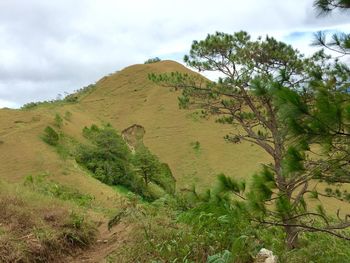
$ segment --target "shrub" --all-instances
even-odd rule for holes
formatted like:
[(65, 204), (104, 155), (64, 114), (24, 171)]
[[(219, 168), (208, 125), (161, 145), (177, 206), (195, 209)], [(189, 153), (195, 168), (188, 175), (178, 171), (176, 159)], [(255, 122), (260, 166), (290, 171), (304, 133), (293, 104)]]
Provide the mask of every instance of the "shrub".
[(164, 163), (161, 163), (157, 156), (151, 153), (145, 146), (142, 146), (137, 149), (133, 158), (133, 163), (136, 171), (143, 179), (146, 185), (151, 182), (155, 183), (166, 191), (167, 193), (174, 194), (175, 190), (175, 180), (170, 169), (168, 165)]
[(61, 235), (64, 240), (72, 247), (78, 247), (82, 248), (87, 247), (94, 243), (96, 240), (96, 235), (97, 231), (94, 225), (90, 222), (86, 220), (86, 217), (82, 214), (77, 213), (73, 211), (70, 214), (64, 225), (64, 228)]
[(75, 94), (69, 94), (71, 95), (67, 95), (64, 99), (64, 101), (70, 103), (74, 103), (78, 102), (78, 96)]
[(137, 177), (132, 168), (131, 160), (132, 156), (130, 151), (124, 140), (122, 138), (114, 129), (109, 126), (107, 126), (100, 128), (93, 124), (90, 128), (85, 127), (83, 130), (83, 135), (92, 143), (89, 145), (80, 145), (77, 150), (76, 157), (76, 161), (90, 171), (91, 171), (94, 177), (104, 183), (110, 185), (118, 185), (120, 184), (125, 186), (129, 189), (140, 194), (145, 193), (144, 185), (141, 179)]
[(145, 61), (144, 64), (148, 64), (155, 63), (160, 61), (162, 60), (158, 57), (154, 57), (156, 58), (151, 58)]
[(92, 172), (94, 177), (104, 183), (110, 185), (122, 185), (150, 201), (154, 200), (164, 193), (164, 190), (169, 193), (174, 193), (175, 189), (175, 180), (168, 166), (160, 162), (157, 157), (150, 152), (146, 147), (142, 147), (136, 151), (135, 155), (132, 154), (126, 143), (120, 135), (109, 125), (105, 126), (101, 128), (93, 124), (90, 128), (86, 127), (83, 130), (83, 135), (92, 143), (88, 145), (80, 145), (77, 150), (76, 159), (77, 162)]
[(63, 124), (63, 120), (59, 113), (56, 113), (54, 121), (54, 125), (58, 128), (61, 128)]
[(201, 146), (199, 141), (193, 141), (195, 142), (191, 142), (190, 144), (192, 148), (196, 154), (199, 154), (201, 150)]
[(59, 141), (59, 135), (51, 126), (47, 126), (44, 130), (44, 133), (42, 137), (43, 141), (50, 145), (55, 146), (57, 146)]
[(83, 135), (91, 141), (92, 145), (81, 145), (78, 149), (76, 158), (77, 162), (83, 165), (88, 169), (93, 172), (95, 177), (106, 184), (113, 185), (120, 183), (128, 179), (126, 178), (131, 172), (129, 162), (131, 157), (131, 153), (122, 138), (114, 129), (107, 127), (101, 129), (94, 125), (89, 128), (83, 128)]
[(31, 102), (24, 104), (21, 108), (21, 109), (26, 110), (34, 108), (40, 104), (40, 102)]

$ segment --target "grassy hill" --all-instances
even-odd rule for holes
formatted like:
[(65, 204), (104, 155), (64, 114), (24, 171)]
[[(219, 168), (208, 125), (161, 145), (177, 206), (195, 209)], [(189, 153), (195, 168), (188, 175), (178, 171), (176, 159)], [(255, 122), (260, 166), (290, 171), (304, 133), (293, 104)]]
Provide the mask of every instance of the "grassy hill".
[[(47, 253), (47, 237), (37, 233), (36, 229), (43, 229), (50, 234), (52, 242), (60, 248), (55, 255), (59, 258), (66, 253), (72, 253), (72, 248), (66, 249), (66, 240), (57, 234), (67, 221), (71, 221), (72, 210), (87, 222), (91, 220), (97, 222), (96, 229), (101, 223), (99, 234), (92, 236), (90, 240), (111, 240), (107, 244), (98, 246), (103, 252), (96, 254), (95, 248), (91, 252), (91, 259), (103, 258), (120, 246), (120, 242), (130, 239), (128, 232), (133, 223), (129, 222), (116, 228), (112, 233), (107, 230), (107, 222), (115, 211), (125, 206), (124, 194), (117, 189), (106, 185), (95, 179), (70, 156), (64, 148), (53, 147), (44, 142), (42, 138), (45, 127), (51, 126), (64, 135), (65, 140), (69, 143), (80, 142), (86, 143), (86, 139), (82, 136), (82, 129), (93, 124), (111, 123), (119, 132), (134, 124), (142, 125), (146, 131), (143, 142), (163, 162), (169, 165), (177, 182), (177, 189), (190, 188), (194, 184), (199, 188), (206, 188), (211, 186), (219, 172), (238, 177), (246, 177), (255, 171), (261, 162), (266, 162), (267, 158), (261, 150), (249, 144), (240, 144), (234, 145), (226, 143), (222, 137), (232, 129), (215, 123), (215, 119), (203, 120), (196, 111), (179, 110), (177, 99), (178, 93), (156, 85), (148, 79), (148, 74), (176, 71), (192, 73), (181, 64), (171, 61), (164, 61), (155, 63), (131, 66), (101, 79), (96, 84), (73, 95), (74, 103), (63, 101), (33, 104), (21, 110), (0, 109), (0, 180), (8, 190), (0, 195), (0, 201), (16, 223), (24, 216), (34, 222), (20, 228), (22, 231), (14, 231), (13, 227), (22, 226), (0, 218), (3, 230), (0, 226), (0, 242), (7, 245), (2, 253), (4, 257), (0, 260), (17, 260), (30, 261), (38, 258), (43, 261), (52, 260), (51, 255)], [(57, 218), (63, 225), (57, 223), (53, 225), (47, 224), (46, 219), (57, 212), (63, 215)], [(12, 204), (23, 200), (24, 214), (12, 209)], [(77, 236), (88, 238), (89, 230), (85, 228), (73, 230)], [(63, 122), (60, 128), (56, 127), (55, 115), (62, 116)], [(126, 237), (122, 240), (113, 238), (116, 232)], [(40, 250), (32, 246), (33, 241), (42, 245)], [(24, 185), (28, 179), (35, 181), (28, 187)], [(144, 229), (139, 227), (139, 233), (143, 233)], [(88, 206), (84, 203), (88, 196)], [(61, 204), (62, 209), (58, 209), (57, 204)], [(48, 200), (41, 203), (40, 199)], [(12, 200), (9, 195), (17, 199)]]
[[(42, 105), (29, 110), (0, 110), (0, 135), (1, 145), (0, 160), (3, 165), (0, 168), (0, 177), (13, 181), (17, 181), (29, 174), (47, 171), (54, 174), (56, 179), (75, 184), (81, 184), (82, 175), (78, 168), (59, 158), (55, 152), (40, 139), (40, 135), (47, 124), (52, 124), (55, 114), (60, 113), (63, 117), (66, 111), (73, 113), (70, 121), (64, 121), (63, 131), (74, 138), (81, 139), (81, 131), (83, 127), (96, 123), (110, 123), (120, 131), (134, 124), (139, 124), (145, 127), (146, 131), (144, 141), (145, 145), (163, 161), (169, 164), (177, 180), (178, 187), (190, 187), (195, 184), (201, 187), (209, 187), (218, 173), (223, 172), (234, 177), (245, 177), (251, 174), (259, 167), (259, 163), (267, 161), (267, 156), (258, 148), (247, 143), (237, 144), (226, 143), (223, 139), (224, 135), (232, 131), (231, 127), (217, 124), (214, 119), (203, 121), (195, 111), (179, 110), (177, 100), (178, 93), (152, 83), (147, 77), (150, 72), (169, 72), (174, 71), (189, 72), (189, 70), (180, 64), (172, 61), (163, 61), (157, 63), (131, 66), (99, 80), (92, 91), (85, 95), (75, 104)], [(85, 177), (84, 185), (89, 189), (89, 179)], [(64, 176), (67, 172), (72, 176)]]
[(73, 186), (78, 186), (83, 191), (93, 194), (98, 200), (109, 204), (108, 200), (117, 193), (89, 176), (72, 160), (63, 158), (40, 138), (46, 125), (54, 125), (54, 118), (57, 113), (64, 117), (68, 111), (71, 115), (69, 120), (64, 119), (62, 131), (73, 139), (80, 141), (84, 140), (81, 132), (83, 128), (92, 124), (111, 123), (113, 127), (120, 131), (134, 124), (141, 124), (146, 130), (144, 141), (145, 145), (164, 162), (168, 163), (177, 181), (177, 189), (188, 188), (195, 184), (200, 190), (212, 186), (217, 174), (222, 172), (229, 176), (237, 178), (245, 178), (251, 175), (259, 168), (260, 164), (269, 162), (269, 158), (259, 147), (245, 142), (238, 144), (227, 143), (223, 138), (227, 133), (236, 132), (231, 126), (215, 123), (214, 117), (208, 120), (200, 118), (198, 112), (189, 110), (180, 110), (178, 106), (178, 92), (156, 85), (148, 79), (148, 73), (160, 73), (177, 71), (197, 74), (177, 62), (171, 61), (162, 61), (157, 63), (133, 65), (101, 79), (86, 92), (77, 93), (77, 103), (45, 103), (27, 110), (16, 110), (4, 109), (0, 110), (0, 178), (12, 182), (20, 182), (28, 175), (32, 174), (49, 173), (56, 181)]
[(182, 72), (191, 72), (179, 63), (171, 61), (163, 61), (156, 63), (130, 66), (97, 82), (95, 90), (81, 100), (78, 107), (90, 116), (94, 116), (102, 121), (110, 122), (113, 126), (120, 130), (136, 123), (145, 127), (146, 131), (144, 142), (163, 161), (169, 164), (177, 180), (178, 187), (189, 187), (193, 184), (209, 187), (218, 173), (223, 172), (234, 177), (245, 177), (255, 171), (259, 167), (259, 163), (268, 161), (264, 153), (256, 147), (247, 143), (237, 144), (230, 144), (223, 141), (223, 136), (232, 131), (232, 127), (216, 124), (214, 118), (208, 121), (201, 119), (195, 111), (179, 110), (177, 97), (179, 93), (164, 87), (159, 87), (148, 80), (148, 74), (153, 72), (158, 73), (177, 71)]
[[(81, 167), (65, 149), (48, 145), (42, 139), (43, 131), (48, 125), (56, 127), (55, 117), (58, 113), (63, 119), (62, 127), (55, 129), (64, 135), (68, 144), (87, 142), (82, 135), (82, 129), (93, 124), (99, 125), (109, 123), (120, 132), (133, 124), (142, 125), (146, 131), (143, 142), (161, 161), (169, 165), (177, 182), (177, 189), (190, 188), (194, 185), (201, 190), (213, 186), (217, 174), (222, 173), (237, 178), (247, 178), (257, 170), (261, 163), (269, 163), (269, 157), (259, 148), (247, 142), (236, 144), (228, 143), (222, 138), (227, 134), (236, 131), (230, 126), (216, 123), (214, 117), (208, 120), (200, 118), (199, 112), (192, 110), (180, 110), (178, 106), (178, 91), (156, 85), (148, 79), (148, 74), (178, 71), (196, 74), (180, 64), (173, 61), (162, 61), (157, 63), (134, 65), (103, 78), (88, 88), (73, 95), (73, 102), (61, 101), (50, 103), (43, 103), (22, 110), (0, 109), (0, 182), (5, 181), (16, 189), (0, 197), (0, 202), (8, 200), (8, 196), (15, 195), (21, 200), (29, 196), (35, 196), (23, 205), (32, 215), (39, 211), (35, 220), (41, 225), (41, 217), (46, 217), (48, 211), (38, 208), (40, 198), (50, 198), (48, 202), (54, 211), (62, 202), (63, 214), (69, 217), (69, 212), (79, 206), (88, 217), (104, 224), (97, 239), (103, 240), (106, 238), (112, 242), (112, 246), (100, 244), (102, 254), (96, 255), (96, 249), (91, 251), (91, 258), (102, 259), (126, 242), (129, 237), (130, 227), (134, 223), (124, 223), (114, 232), (107, 231), (107, 223), (114, 210), (125, 209), (126, 199), (121, 191), (106, 185), (93, 178), (89, 172)], [(44, 178), (43, 185), (34, 183), (32, 188), (23, 188), (24, 182), (30, 178)], [(335, 211), (339, 206), (337, 200), (328, 198), (325, 202), (325, 207)], [(88, 205), (81, 203), (81, 198), (92, 197)], [(157, 226), (164, 218), (157, 220), (147, 218)], [(28, 235), (28, 231), (18, 233), (18, 238)], [(124, 240), (116, 239), (115, 232), (122, 236)], [(47, 226), (52, 231), (56, 231), (55, 226)], [(2, 229), (0, 221), (0, 243)], [(140, 234), (145, 230), (139, 227)], [(132, 201), (131, 206), (138, 209)], [(18, 210), (14, 215), (20, 217)], [(36, 207), (31, 212), (30, 206)], [(29, 191), (39, 192), (34, 194)]]

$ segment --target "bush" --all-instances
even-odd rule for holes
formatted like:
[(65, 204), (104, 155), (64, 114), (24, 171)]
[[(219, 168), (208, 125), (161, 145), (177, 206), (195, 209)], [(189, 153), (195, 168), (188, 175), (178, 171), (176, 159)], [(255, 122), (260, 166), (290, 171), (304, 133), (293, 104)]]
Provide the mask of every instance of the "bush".
[(154, 57), (156, 58), (151, 58), (145, 61), (144, 64), (148, 64), (155, 63), (160, 61), (162, 60), (158, 57)]
[(64, 101), (70, 103), (74, 103), (78, 102), (78, 96), (75, 94), (69, 94), (71, 95), (67, 95), (64, 99)]
[(175, 190), (175, 180), (169, 168), (166, 164), (162, 164), (157, 157), (150, 152), (146, 147), (142, 147), (136, 151), (135, 155), (132, 154), (126, 143), (120, 135), (109, 125), (100, 128), (94, 124), (89, 128), (85, 127), (82, 134), (92, 143), (88, 145), (80, 145), (77, 150), (76, 159), (77, 162), (92, 172), (94, 177), (104, 183), (110, 185), (123, 185), (128, 189), (140, 195), (150, 201), (154, 200), (163, 194), (164, 190), (169, 193), (173, 194)]
[(120, 135), (113, 129), (109, 127), (99, 128), (95, 125), (90, 128), (83, 128), (83, 135), (91, 141), (92, 145), (81, 145), (78, 149), (76, 158), (77, 162), (85, 166), (88, 170), (92, 171), (95, 177), (101, 181), (109, 185), (116, 185), (128, 180), (127, 178), (131, 173), (130, 165), (131, 153)]
[(92, 143), (89, 145), (80, 145), (77, 150), (76, 161), (90, 171), (91, 171), (94, 177), (104, 183), (110, 185), (122, 185), (134, 192), (146, 196), (147, 189), (142, 180), (133, 170), (132, 164), (131, 162), (132, 156), (131, 152), (122, 137), (111, 127), (107, 126), (100, 128), (93, 124), (90, 128), (85, 127), (83, 130), (83, 135)]
[(192, 148), (196, 154), (200, 154), (201, 150), (201, 146), (199, 141), (194, 141), (196, 142), (191, 142), (190, 144)]
[(43, 141), (50, 145), (55, 146), (57, 146), (59, 141), (59, 135), (51, 126), (47, 126), (44, 130), (44, 133), (42, 137)]
[(63, 120), (59, 113), (56, 113), (54, 121), (54, 125), (58, 128), (61, 128), (63, 124)]
[(40, 102), (31, 102), (24, 104), (21, 108), (21, 109), (26, 110), (34, 108), (40, 104)]
[(150, 152), (145, 146), (140, 146), (136, 151), (133, 157), (133, 164), (137, 173), (142, 177), (146, 185), (151, 182), (156, 184), (166, 191), (167, 193), (171, 194), (175, 194), (175, 180), (170, 169), (168, 165), (164, 163), (161, 163), (158, 157)]

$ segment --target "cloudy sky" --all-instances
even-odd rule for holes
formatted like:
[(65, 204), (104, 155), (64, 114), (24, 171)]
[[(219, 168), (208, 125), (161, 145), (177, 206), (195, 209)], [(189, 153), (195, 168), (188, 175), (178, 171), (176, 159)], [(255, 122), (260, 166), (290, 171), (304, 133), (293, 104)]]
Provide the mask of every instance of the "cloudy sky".
[(318, 17), (312, 6), (313, 0), (218, 0), (214, 1), (200, 0), (131, 0), (127, 1), (115, 0), (0, 0), (0, 107), (20, 107), (23, 103), (54, 98), (59, 94), (63, 94), (95, 82), (103, 76), (121, 69), (131, 64), (142, 63), (149, 58), (157, 56), (163, 59), (171, 59), (182, 62), (182, 57), (189, 50), (192, 40), (205, 38), (206, 34), (221, 31), (229, 33), (244, 30), (255, 36), (268, 34), (293, 45), (305, 53), (311, 53), (313, 48), (309, 46), (313, 32), (323, 29), (350, 31), (349, 14), (334, 14), (328, 17)]

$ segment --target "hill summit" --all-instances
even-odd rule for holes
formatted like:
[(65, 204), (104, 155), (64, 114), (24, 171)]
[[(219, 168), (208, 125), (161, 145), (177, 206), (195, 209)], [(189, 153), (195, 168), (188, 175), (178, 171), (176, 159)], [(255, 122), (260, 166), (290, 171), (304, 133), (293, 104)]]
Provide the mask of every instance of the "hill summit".
[[(157, 86), (148, 79), (148, 74), (178, 71), (193, 74), (197, 74), (179, 63), (167, 60), (155, 63), (132, 65), (100, 79), (87, 93), (80, 97), (76, 103), (61, 103), (43, 104), (28, 110), (0, 110), (0, 140), (4, 143), (0, 145), (0, 160), (3, 165), (0, 168), (0, 177), (13, 181), (17, 181), (32, 173), (39, 173), (45, 171), (55, 174), (56, 179), (71, 184), (75, 184), (81, 181), (81, 171), (75, 168), (74, 164), (67, 164), (40, 139), (41, 134), (46, 125), (52, 124), (55, 114), (59, 112), (63, 117), (68, 111), (72, 116), (69, 121), (65, 120), (62, 129), (66, 134), (78, 140), (82, 140), (81, 131), (84, 126), (88, 126), (94, 123), (109, 123), (120, 131), (134, 124), (142, 125), (145, 129), (144, 144), (163, 161), (168, 164), (177, 180), (178, 187), (191, 187), (194, 183), (200, 187), (209, 187), (214, 180), (217, 174), (221, 172), (238, 177), (244, 177), (255, 171), (261, 161), (266, 161), (266, 157), (263, 152), (252, 145), (245, 143), (233, 145), (225, 142), (223, 138), (232, 128), (216, 124), (214, 119), (206, 120), (201, 119), (199, 111), (179, 110), (177, 97), (179, 93), (168, 88)], [(73, 175), (64, 177), (65, 172)]]

